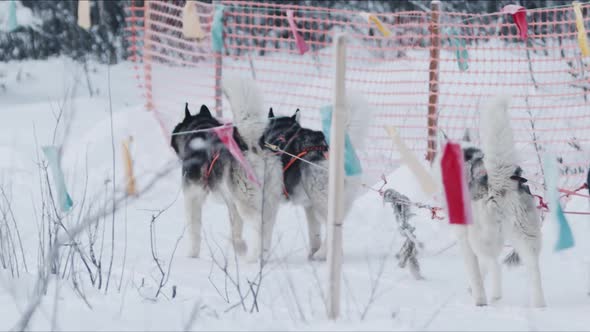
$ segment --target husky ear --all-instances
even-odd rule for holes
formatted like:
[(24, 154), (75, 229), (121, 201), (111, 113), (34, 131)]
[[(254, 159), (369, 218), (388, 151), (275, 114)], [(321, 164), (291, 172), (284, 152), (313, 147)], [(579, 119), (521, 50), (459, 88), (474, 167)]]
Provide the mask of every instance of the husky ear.
[(188, 101), (185, 105), (185, 119), (187, 119), (191, 117), (191, 116), (188, 106)]
[(269, 118), (273, 118), (275, 117), (272, 107), (269, 109), (268, 118), (271, 119)]
[(466, 142), (471, 142), (471, 132), (469, 128), (466, 128), (463, 136), (463, 141)]
[(203, 104), (201, 107), (199, 115), (203, 115), (205, 116), (212, 117), (212, 116), (207, 106)]
[(298, 107), (295, 112), (293, 116), (291, 117), (294, 121), (299, 122), (300, 116), (300, 110)]

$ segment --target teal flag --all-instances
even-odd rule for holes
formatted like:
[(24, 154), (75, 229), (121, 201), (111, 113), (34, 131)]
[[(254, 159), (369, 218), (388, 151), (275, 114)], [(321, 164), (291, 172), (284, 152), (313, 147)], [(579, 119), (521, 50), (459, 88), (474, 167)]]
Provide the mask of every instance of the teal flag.
[(223, 51), (223, 18), (225, 6), (223, 5), (215, 5), (215, 11), (213, 19), (211, 31), (211, 35), (212, 47), (213, 51), (218, 53)]
[(55, 191), (57, 195), (58, 201), (62, 212), (67, 212), (72, 208), (73, 204), (72, 200), (70, 196), (67, 191), (65, 181), (64, 175), (62, 170), (59, 158), (58, 148), (54, 146), (43, 146), (42, 149), (45, 155), (50, 167), (52, 171), (52, 176), (54, 181)]
[[(345, 133), (345, 171), (347, 176), (358, 175), (362, 173), (362, 169), (360, 160), (357, 155), (349, 136), (348, 133)], [(332, 115), (332, 105), (321, 107), (322, 129), (323, 133), (326, 138), (327, 143), (330, 144), (330, 134)]]
[(18, 25), (17, 23), (16, 6), (16, 0), (10, 0), (8, 14), (8, 21), (7, 23), (8, 31), (12, 31), (16, 29)]
[(549, 154), (545, 154), (543, 162), (545, 178), (545, 183), (551, 215), (557, 223), (558, 229), (558, 238), (555, 247), (555, 251), (565, 250), (574, 246), (574, 240), (571, 228), (570, 227), (564, 214), (559, 202), (559, 196), (557, 186), (558, 173), (557, 162), (554, 155)]
[(446, 34), (449, 35), (450, 41), (454, 48), (456, 48), (455, 52), (458, 66), (461, 71), (465, 71), (469, 68), (468, 63), (468, 52), (466, 46), (465, 39), (460, 37), (459, 33), (456, 28), (451, 27), (446, 29)]

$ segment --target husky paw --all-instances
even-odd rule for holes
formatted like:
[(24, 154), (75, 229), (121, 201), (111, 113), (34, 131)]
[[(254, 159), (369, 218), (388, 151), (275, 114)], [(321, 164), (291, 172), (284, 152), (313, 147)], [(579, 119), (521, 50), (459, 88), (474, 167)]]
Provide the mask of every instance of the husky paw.
[(531, 305), (535, 308), (542, 308), (546, 307), (546, 303), (545, 303), (544, 299), (538, 299), (533, 301), (533, 305)]
[(240, 256), (244, 256), (247, 252), (247, 245), (243, 239), (238, 239), (233, 242), (234, 249), (236, 253)]
[[(313, 260), (314, 258), (314, 254), (319, 250), (319, 246), (318, 248), (311, 248), (308, 255), (308, 260)], [(590, 296), (590, 293), (589, 294)]]
[(259, 255), (257, 254), (248, 254), (245, 259), (247, 263), (252, 264), (257, 263), (259, 260)]
[(200, 254), (200, 250), (196, 248), (191, 248), (189, 251), (188, 256), (191, 258), (199, 258)]
[(311, 255), (311, 260), (321, 261), (325, 261), (327, 258), (327, 251), (324, 246), (321, 247)]

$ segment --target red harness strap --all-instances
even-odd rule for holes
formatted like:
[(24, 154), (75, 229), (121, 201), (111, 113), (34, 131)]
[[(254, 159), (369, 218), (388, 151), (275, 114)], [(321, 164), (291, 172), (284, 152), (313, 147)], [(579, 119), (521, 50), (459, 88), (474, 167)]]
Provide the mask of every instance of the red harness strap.
[(539, 199), (539, 206), (536, 208), (540, 209), (544, 209), (549, 210), (548, 205), (543, 199), (543, 197), (539, 195), (532, 195), (535, 197)]
[[(289, 162), (285, 165), (283, 169), (283, 173), (287, 171), (296, 161), (306, 155), (308, 152), (309, 151), (305, 150), (301, 152), (295, 157), (292, 157)], [(283, 192), (286, 197), (289, 198), (289, 194), (288, 193), (285, 185), (283, 183)]]
[(589, 197), (586, 195), (577, 193), (580, 191), (588, 188), (588, 184), (584, 183), (583, 185), (573, 191), (565, 189), (559, 188), (558, 190), (559, 192), (564, 194), (562, 197), (570, 198), (568, 197), (571, 195), (583, 197)]
[(208, 184), (208, 180), (214, 166), (220, 156), (220, 152), (217, 152), (213, 157), (207, 169), (207, 172), (205, 173), (204, 180), (206, 187)]
[[(295, 156), (292, 156), (288, 163), (284, 166), (283, 171), (283, 173), (287, 171), (295, 162), (302, 158), (310, 151), (317, 151), (326, 150), (326, 146), (313, 146), (315, 147), (310, 147), (305, 149), (301, 152)], [(283, 183), (283, 192), (286, 197), (289, 198), (289, 195), (286, 189), (286, 187)], [(326, 154), (326, 158), (327, 160), (327, 156)]]

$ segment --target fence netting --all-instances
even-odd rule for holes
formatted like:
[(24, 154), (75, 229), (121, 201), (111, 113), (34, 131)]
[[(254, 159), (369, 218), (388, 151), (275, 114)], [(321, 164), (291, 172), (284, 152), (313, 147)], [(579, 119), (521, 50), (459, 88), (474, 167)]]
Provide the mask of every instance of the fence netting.
[[(186, 39), (182, 33), (182, 11), (185, 1), (170, 1), (133, 1), (128, 10), (128, 39), (130, 43), (130, 59), (136, 62), (138, 82), (145, 94), (147, 108), (154, 112), (167, 135), (183, 115), (183, 106), (186, 100), (195, 107), (205, 104), (229, 120), (231, 114), (218, 89), (219, 78), (228, 74), (253, 77), (263, 90), (266, 104), (280, 114), (291, 114), (298, 108), (302, 110), (303, 125), (320, 129), (320, 108), (331, 103), (334, 69), (332, 40), (336, 33), (346, 32), (348, 37), (346, 83), (347, 89), (359, 92), (367, 99), (372, 110), (368, 144), (360, 153), (365, 172), (375, 178), (396, 168), (401, 163), (384, 126), (390, 125), (398, 128), (406, 144), (421, 158), (427, 155), (437, 137), (461, 140), (467, 133), (477, 144), (480, 105), (493, 95), (503, 93), (512, 96), (511, 115), (520, 160), (529, 178), (542, 182), (541, 154), (552, 151), (559, 158), (562, 175), (560, 185), (571, 188), (585, 182), (590, 141), (590, 110), (588, 101), (590, 85), (590, 61), (581, 54), (573, 6), (527, 10), (528, 38), (523, 39), (512, 15), (504, 13), (484, 14), (465, 14), (444, 11), (444, 1), (438, 10), (385, 13), (371, 13), (392, 33), (387, 36), (363, 15), (355, 11), (252, 1), (220, 1), (212, 4), (195, 2), (204, 36), (202, 40)], [(211, 30), (217, 6), (223, 6), (223, 50), (215, 53), (211, 46)], [(295, 23), (309, 50), (302, 55), (287, 21), (287, 10), (293, 10)], [(590, 3), (582, 6), (584, 26), (590, 19)]]

